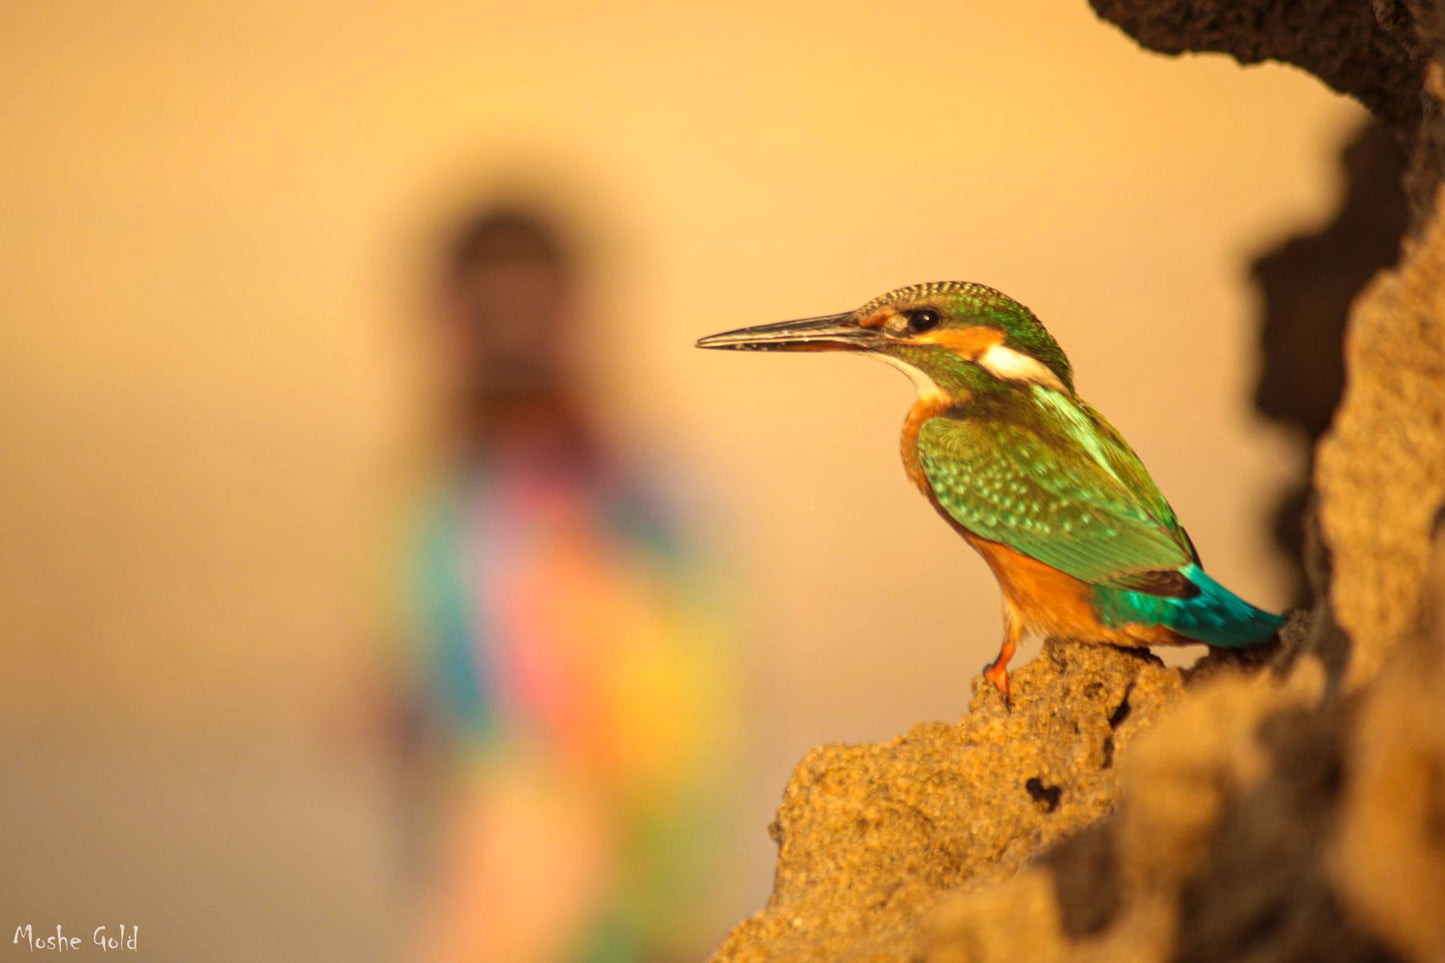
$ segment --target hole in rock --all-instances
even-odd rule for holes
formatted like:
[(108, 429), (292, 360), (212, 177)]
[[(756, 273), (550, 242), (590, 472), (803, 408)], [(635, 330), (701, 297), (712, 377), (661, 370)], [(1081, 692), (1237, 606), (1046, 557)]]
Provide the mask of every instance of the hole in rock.
[(1031, 777), (1026, 782), (1024, 787), (1032, 799), (1045, 805), (1045, 812), (1052, 813), (1057, 809), (1063, 792), (1059, 786), (1046, 786), (1039, 777)]

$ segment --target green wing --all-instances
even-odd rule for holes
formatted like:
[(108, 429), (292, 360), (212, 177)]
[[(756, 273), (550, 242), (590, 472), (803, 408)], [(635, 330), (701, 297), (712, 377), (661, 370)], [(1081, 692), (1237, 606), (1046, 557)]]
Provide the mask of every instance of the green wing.
[(1175, 571), (1194, 560), (1193, 548), (1141, 463), (1110, 428), (1106, 433), (1081, 411), (1087, 425), (1029, 424), (971, 415), (965, 411), (928, 420), (922, 427), (918, 442), (923, 471), (941, 505), (957, 522), (980, 537), (1003, 544), (1088, 583), (1177, 595)]
[(1089, 418), (1102, 437), (1105, 459), (1110, 468), (1121, 477), (1126, 485), (1146, 506), (1151, 517), (1168, 528), (1178, 542), (1186, 547), (1193, 562), (1199, 563), (1198, 555), (1187, 533), (1179, 522), (1172, 508), (1134, 451), (1105, 417), (1085, 401), (1075, 398), (1074, 402)]

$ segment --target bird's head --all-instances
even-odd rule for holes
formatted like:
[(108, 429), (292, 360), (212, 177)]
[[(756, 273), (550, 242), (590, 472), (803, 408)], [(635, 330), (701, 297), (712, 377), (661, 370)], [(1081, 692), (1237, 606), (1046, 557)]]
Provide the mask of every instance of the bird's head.
[(822, 351), (862, 351), (904, 368), (924, 387), (963, 394), (983, 383), (1031, 383), (1073, 393), (1072, 372), (1065, 354), (1029, 309), (993, 288), (969, 282), (932, 282), (896, 289), (846, 313), (739, 329), (704, 337), (697, 342), (698, 347), (737, 350)]

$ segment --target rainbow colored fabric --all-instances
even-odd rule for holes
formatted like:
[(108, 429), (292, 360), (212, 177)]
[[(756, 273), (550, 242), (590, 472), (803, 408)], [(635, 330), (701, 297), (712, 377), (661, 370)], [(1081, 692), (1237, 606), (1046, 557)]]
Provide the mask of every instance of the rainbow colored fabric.
[(481, 461), (438, 487), (423, 513), (412, 568), (413, 619), (419, 630), (419, 678), (429, 710), (464, 766), (519, 755), (600, 787), (621, 845), (610, 905), (599, 908), (592, 934), (576, 960), (647, 959), (672, 938), (667, 929), (687, 917), (686, 901), (706, 883), (707, 852), (719, 788), (728, 780), (727, 729), (734, 675), (697, 560), (686, 551), (658, 505), (641, 487), (573, 469)]

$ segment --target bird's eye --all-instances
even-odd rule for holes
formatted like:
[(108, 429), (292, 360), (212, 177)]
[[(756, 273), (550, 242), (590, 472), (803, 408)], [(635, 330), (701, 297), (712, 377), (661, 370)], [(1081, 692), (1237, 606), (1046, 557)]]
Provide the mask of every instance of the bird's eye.
[(940, 323), (941, 317), (938, 311), (930, 308), (922, 308), (906, 312), (906, 317), (909, 330), (915, 333), (920, 333), (928, 331), (934, 328)]

